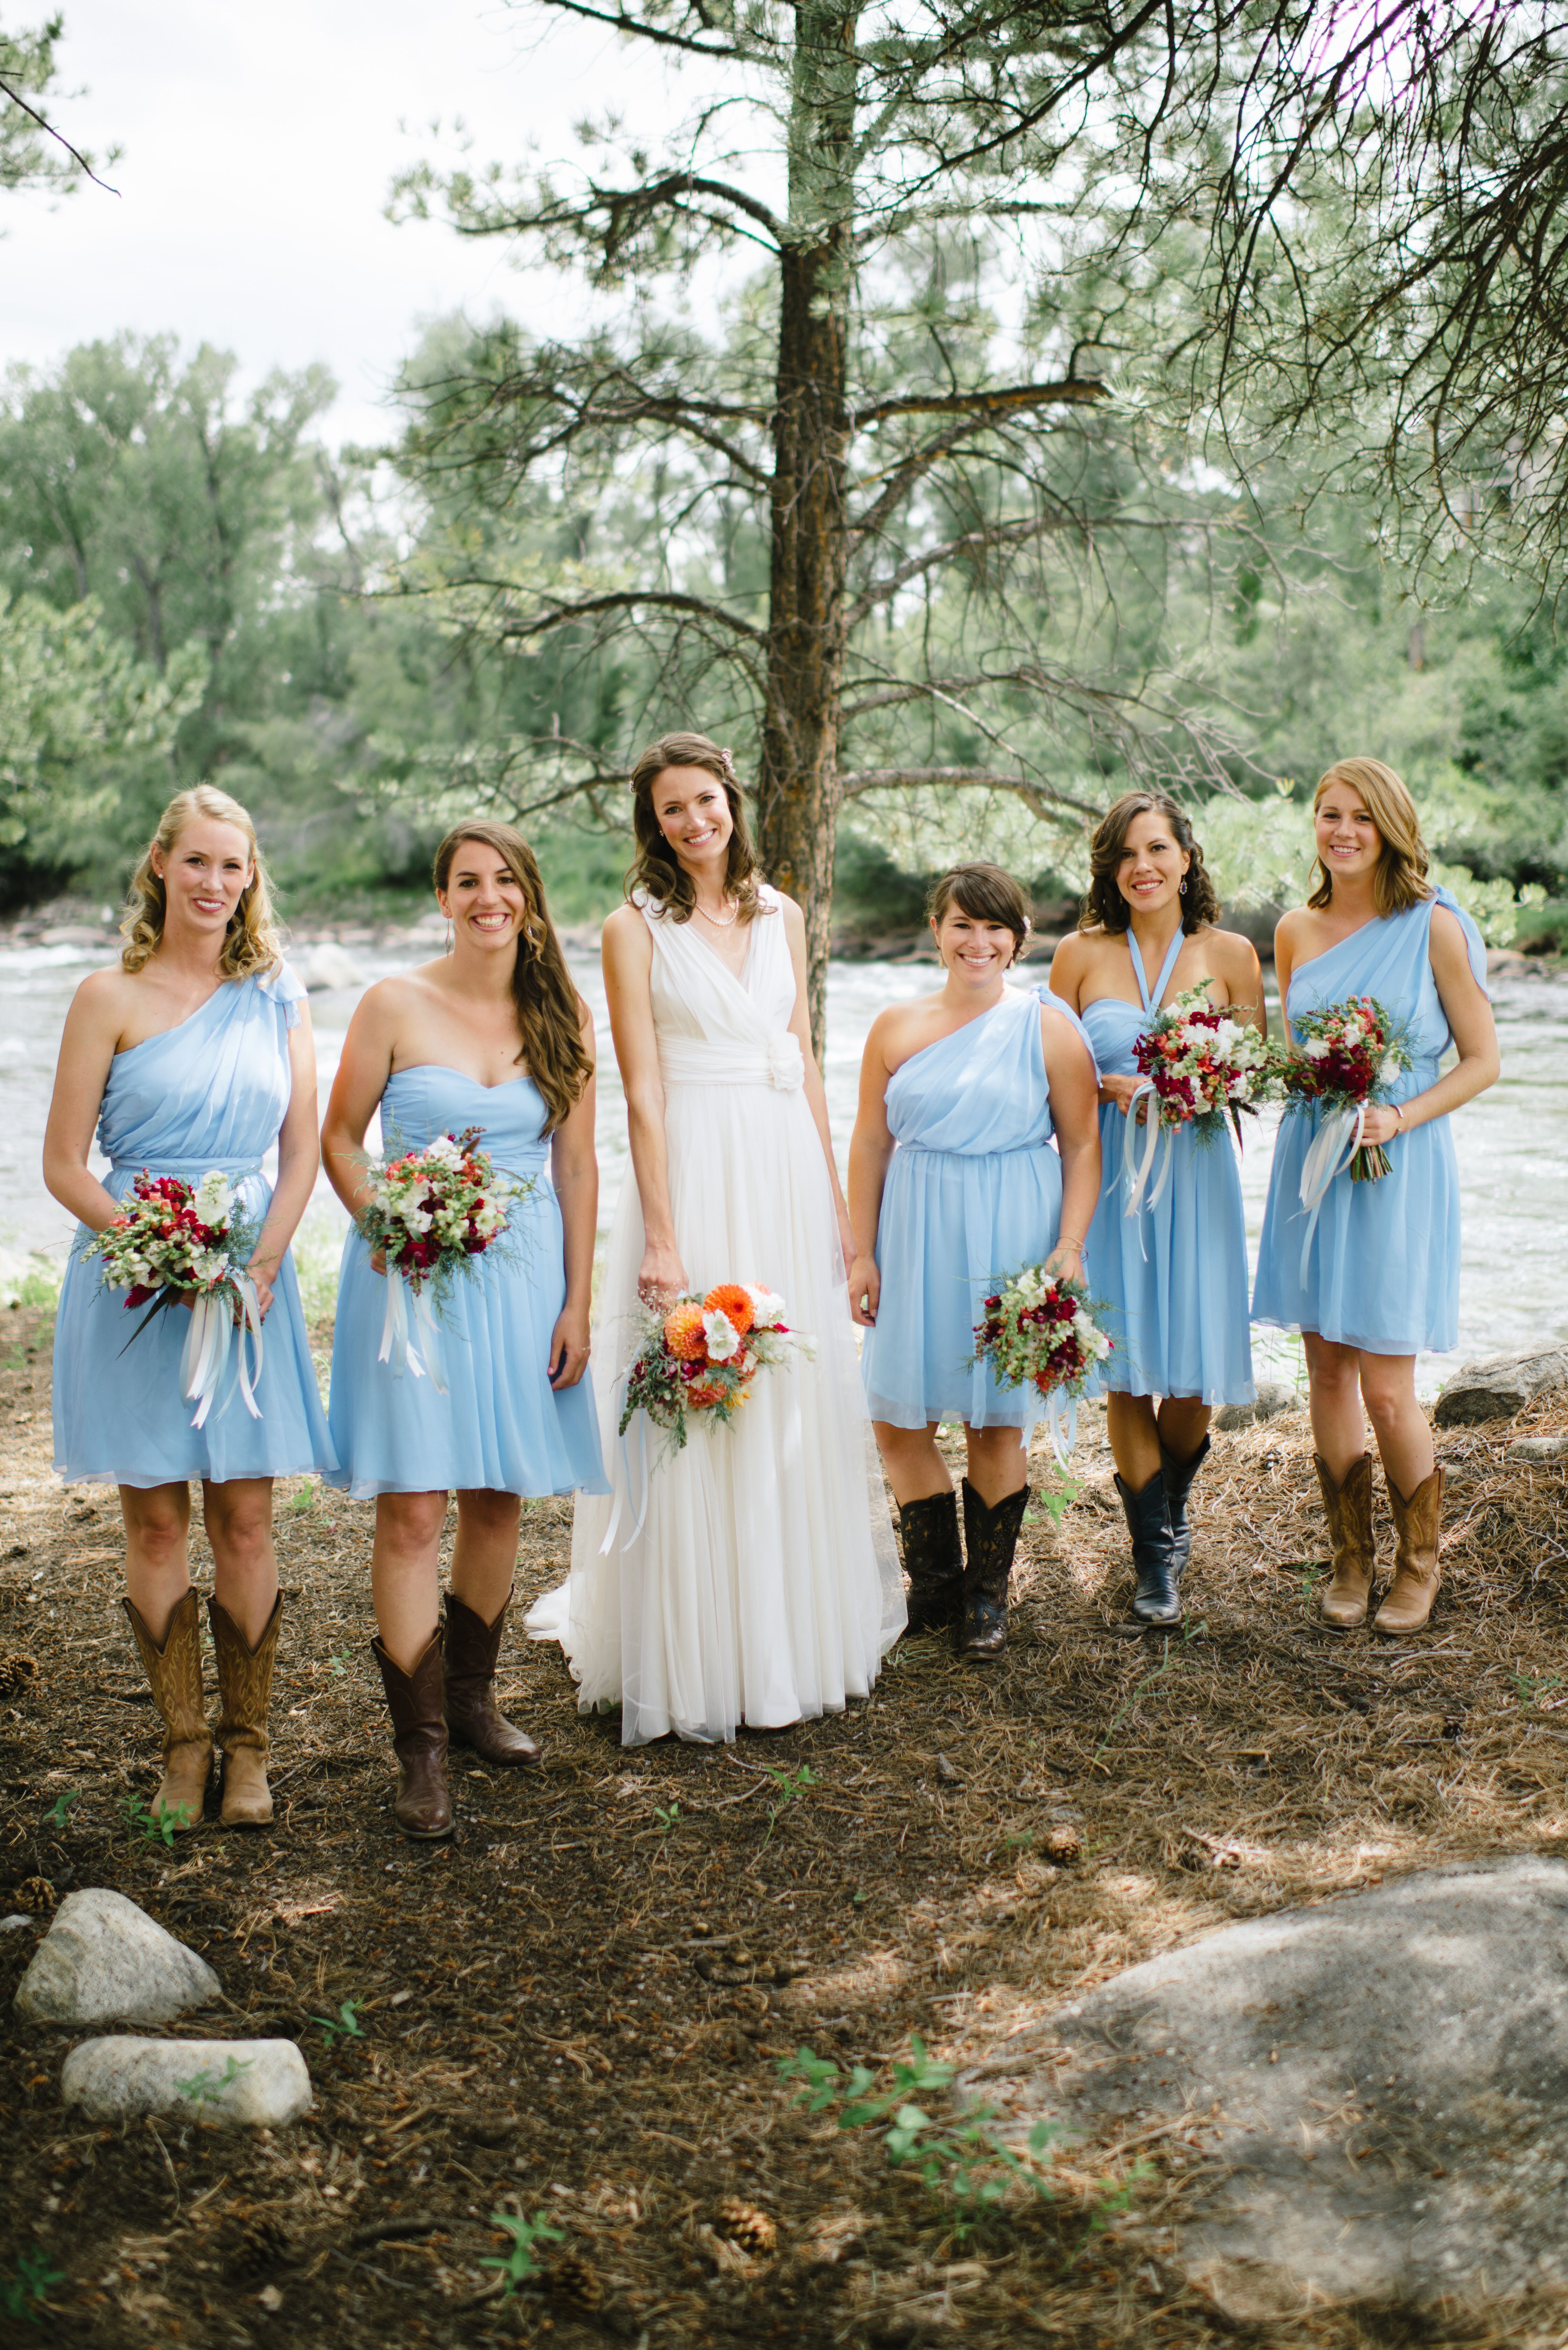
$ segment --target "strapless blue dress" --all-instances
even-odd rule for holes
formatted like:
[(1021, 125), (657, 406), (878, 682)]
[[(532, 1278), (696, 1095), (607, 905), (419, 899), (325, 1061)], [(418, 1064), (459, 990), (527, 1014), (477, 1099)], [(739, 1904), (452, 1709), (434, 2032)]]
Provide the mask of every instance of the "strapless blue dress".
[[(127, 1291), (101, 1285), (101, 1260), (82, 1254), (92, 1235), (79, 1227), (61, 1291), (53, 1356), (54, 1466), (67, 1482), (111, 1482), (143, 1489), (200, 1478), (213, 1482), (324, 1471), (335, 1461), (317, 1388), (292, 1257), (285, 1253), (264, 1328), (263, 1367), (254, 1392), (262, 1417), (254, 1420), (240, 1399), (234, 1372), (202, 1430), (191, 1427), (193, 1407), (181, 1395), (181, 1358), (189, 1327), (183, 1308), (165, 1310), (130, 1342), (140, 1317), (123, 1311)], [(190, 1019), (113, 1057), (100, 1109), (97, 1141), (110, 1163), (104, 1187), (119, 1201), (143, 1170), (195, 1183), (213, 1169), (230, 1176), (245, 1215), (260, 1225), (272, 1194), (261, 1161), (276, 1141), (293, 1089), (287, 1035), (298, 1023), (304, 991), (284, 964), (268, 973), (224, 983)]]
[(529, 1076), (491, 1089), (447, 1066), (423, 1065), (392, 1074), (380, 1103), (383, 1138), (401, 1148), (421, 1148), (440, 1134), (476, 1128), (497, 1169), (534, 1180), (534, 1191), (512, 1207), (506, 1239), (473, 1261), (473, 1274), (452, 1280), (438, 1324), (444, 1396), (427, 1378), (379, 1361), (388, 1289), (356, 1227), (345, 1239), (335, 1330), (328, 1419), (339, 1465), (326, 1480), (362, 1500), (385, 1492), (489, 1490), (527, 1495), (607, 1492), (591, 1381), (556, 1392), (546, 1376), (550, 1342), (566, 1295), (562, 1221), (549, 1177), (545, 1103)]
[[(1300, 1205), (1301, 1168), (1324, 1115), (1315, 1106), (1291, 1105), (1280, 1122), (1267, 1198), (1253, 1303), (1254, 1318), (1376, 1353), (1448, 1352), (1458, 1344), (1460, 1225), (1458, 1167), (1449, 1117), (1432, 1119), (1386, 1144), (1391, 1171), (1378, 1180), (1356, 1182), (1340, 1172), (1324, 1197), (1303, 1273), (1307, 1219)], [(1404, 1102), (1433, 1085), (1451, 1037), (1428, 958), (1433, 906), (1442, 904), (1460, 920), (1474, 976), (1485, 990), (1486, 953), (1478, 928), (1441, 887), (1431, 898), (1401, 913), (1376, 919), (1293, 972), (1285, 1008), (1288, 1020), (1366, 993), (1407, 1028), (1415, 1063), (1393, 1086), (1391, 1099)]]
[[(1042, 1034), (1040, 993), (1008, 991), (993, 1009), (904, 1061), (888, 1084), (887, 1116), (896, 1144), (883, 1192), (876, 1246), (880, 1284), (876, 1326), (865, 1333), (860, 1368), (872, 1418), (905, 1429), (952, 1418), (975, 1428), (1010, 1426), (1032, 1432), (1044, 1416), (1042, 1399), (1032, 1384), (1004, 1391), (988, 1363), (967, 1367), (984, 1298), (1002, 1278), (1049, 1255), (1060, 1234), (1062, 1172), (1054, 1148)], [(1079, 1026), (1075, 1014), (1048, 996), (1048, 1007)]]
[[(1125, 1115), (1114, 1102), (1101, 1107), (1102, 1189), (1085, 1248), (1085, 1272), (1091, 1293), (1106, 1305), (1103, 1321), (1116, 1348), (1100, 1371), (1105, 1388), (1135, 1395), (1199, 1399), (1210, 1405), (1248, 1403), (1256, 1398), (1251, 1354), (1245, 1226), (1238, 1162), (1228, 1133), (1205, 1145), (1187, 1128), (1173, 1136), (1171, 1169), (1158, 1203), (1126, 1216)], [(1083, 1018), (1103, 1073), (1137, 1075), (1135, 1046), (1168, 985), (1186, 934), (1178, 931), (1154, 987), (1148, 987), (1137, 940), (1126, 934), (1142, 1003), (1102, 997), (1084, 1007)]]

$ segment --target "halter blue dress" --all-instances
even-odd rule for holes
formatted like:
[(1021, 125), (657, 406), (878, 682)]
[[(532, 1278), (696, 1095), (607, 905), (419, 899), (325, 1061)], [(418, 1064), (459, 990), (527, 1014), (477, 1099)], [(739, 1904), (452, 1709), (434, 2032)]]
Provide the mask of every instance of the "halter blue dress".
[[(1032, 1384), (1004, 1391), (988, 1363), (967, 1367), (984, 1297), (1007, 1275), (1048, 1257), (1061, 1232), (1062, 1172), (1052, 1133), (1039, 995), (1008, 990), (993, 1009), (905, 1060), (888, 1082), (886, 1116), (896, 1143), (881, 1201), (877, 1246), (880, 1287), (876, 1326), (865, 1333), (860, 1368), (872, 1419), (907, 1429), (954, 1418), (974, 1428), (1011, 1426), (1031, 1433), (1045, 1415), (1042, 1399)], [(1082, 1031), (1075, 1014), (1048, 996), (1045, 1003)]]
[[(140, 1318), (123, 1310), (127, 1291), (101, 1285), (101, 1259), (82, 1254), (92, 1235), (81, 1226), (66, 1273), (57, 1320), (53, 1363), (55, 1467), (67, 1482), (109, 1482), (144, 1489), (199, 1477), (214, 1482), (325, 1470), (334, 1460), (320, 1403), (292, 1258), (285, 1253), (264, 1327), (262, 1371), (254, 1393), (263, 1417), (253, 1420), (239, 1396), (234, 1371), (202, 1430), (191, 1427), (193, 1407), (181, 1396), (181, 1358), (190, 1324), (182, 1307), (163, 1311), (128, 1346)], [(229, 1175), (245, 1216), (259, 1227), (273, 1191), (260, 1163), (277, 1139), (293, 1089), (287, 1033), (298, 1024), (305, 993), (286, 965), (223, 984), (190, 1019), (114, 1055), (99, 1114), (98, 1142), (110, 1164), (104, 1188), (121, 1200), (142, 1170), (195, 1183), (213, 1169)]]
[(534, 1180), (534, 1191), (512, 1206), (506, 1238), (473, 1260), (472, 1274), (453, 1279), (437, 1321), (444, 1395), (429, 1379), (378, 1360), (389, 1293), (356, 1226), (345, 1237), (335, 1331), (328, 1418), (339, 1466), (327, 1480), (362, 1500), (384, 1492), (489, 1490), (527, 1495), (607, 1491), (591, 1382), (555, 1391), (546, 1377), (550, 1339), (566, 1297), (563, 1230), (558, 1202), (548, 1178), (545, 1105), (529, 1076), (491, 1088), (443, 1065), (421, 1065), (391, 1075), (381, 1100), (382, 1139), (411, 1149), (476, 1125), (497, 1170)]
[[(1188, 1127), (1172, 1136), (1170, 1170), (1158, 1201), (1127, 1217), (1124, 1157), (1127, 1119), (1118, 1105), (1101, 1106), (1102, 1190), (1085, 1247), (1085, 1274), (1091, 1292), (1106, 1308), (1101, 1318), (1115, 1347), (1100, 1372), (1105, 1388), (1138, 1396), (1197, 1398), (1210, 1405), (1251, 1402), (1255, 1397), (1250, 1343), (1245, 1226), (1238, 1164), (1228, 1134), (1205, 1145)], [(1130, 928), (1126, 937), (1141, 1004), (1103, 996), (1085, 1006), (1082, 1016), (1102, 1069), (1108, 1074), (1137, 1074), (1134, 1047), (1168, 987), (1187, 934), (1178, 930), (1152, 990)]]
[[(1303, 1272), (1307, 1218), (1299, 1202), (1301, 1167), (1324, 1115), (1315, 1105), (1290, 1105), (1280, 1123), (1268, 1190), (1253, 1303), (1253, 1318), (1373, 1352), (1402, 1356), (1451, 1350), (1458, 1343), (1460, 1235), (1459, 1170), (1448, 1116), (1396, 1135), (1386, 1146), (1391, 1171), (1377, 1180), (1353, 1182), (1347, 1170), (1337, 1176), (1324, 1197)], [(1407, 1101), (1434, 1084), (1451, 1035), (1431, 969), (1428, 938), (1434, 905), (1441, 904), (1459, 917), (1473, 972), (1485, 991), (1486, 953), (1478, 928), (1445, 888), (1402, 913), (1376, 918), (1329, 950), (1293, 971), (1285, 1009), (1288, 1021), (1365, 993), (1374, 995), (1396, 1022), (1405, 1024), (1414, 1061), (1390, 1089), (1393, 1102)]]

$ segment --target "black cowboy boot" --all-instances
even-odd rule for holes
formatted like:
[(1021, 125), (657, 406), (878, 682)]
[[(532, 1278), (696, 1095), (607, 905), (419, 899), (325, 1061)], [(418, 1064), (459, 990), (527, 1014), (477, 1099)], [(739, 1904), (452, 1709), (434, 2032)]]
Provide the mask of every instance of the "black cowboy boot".
[(962, 1486), (967, 1560), (963, 1579), (963, 1615), (957, 1652), (963, 1657), (985, 1659), (1000, 1655), (1006, 1645), (1007, 1597), (1012, 1565), (1031, 1489), (1026, 1485), (992, 1506), (986, 1505), (966, 1478)]
[(1139, 1624), (1158, 1627), (1179, 1625), (1182, 1614), (1176, 1555), (1164, 1478), (1158, 1471), (1136, 1493), (1117, 1473), (1115, 1480), (1129, 1531), (1137, 1578), (1131, 1614)]
[(898, 1505), (898, 1531), (904, 1567), (909, 1578), (907, 1632), (913, 1634), (958, 1625), (963, 1603), (963, 1561), (959, 1538), (957, 1496), (950, 1491)]
[(1179, 1584), (1189, 1563), (1191, 1547), (1191, 1533), (1187, 1513), (1189, 1492), (1197, 1474), (1210, 1450), (1210, 1439), (1206, 1433), (1197, 1451), (1185, 1462), (1178, 1462), (1160, 1442), (1161, 1474), (1166, 1494), (1173, 1543), (1176, 1579)]

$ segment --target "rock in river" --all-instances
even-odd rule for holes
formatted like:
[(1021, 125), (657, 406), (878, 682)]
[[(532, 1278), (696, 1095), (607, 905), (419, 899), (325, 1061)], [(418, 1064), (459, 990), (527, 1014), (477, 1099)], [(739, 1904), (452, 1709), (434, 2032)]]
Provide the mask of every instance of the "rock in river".
[(107, 1888), (91, 1887), (67, 1894), (22, 1979), (13, 2004), (26, 2022), (98, 2025), (109, 2022), (164, 2022), (220, 1996), (222, 1986), (211, 1967), (125, 1897)]

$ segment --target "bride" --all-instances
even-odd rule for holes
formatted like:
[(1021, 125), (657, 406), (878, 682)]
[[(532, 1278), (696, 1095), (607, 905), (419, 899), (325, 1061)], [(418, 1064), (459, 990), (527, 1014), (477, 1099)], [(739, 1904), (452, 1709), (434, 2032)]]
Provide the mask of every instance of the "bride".
[[(804, 920), (796, 904), (760, 880), (730, 754), (699, 733), (670, 733), (643, 753), (631, 775), (637, 853), (628, 902), (605, 923), (602, 955), (612, 1033), (627, 1099), (632, 1164), (613, 1223), (597, 1309), (593, 1369), (614, 1492), (576, 1501), (570, 1581), (539, 1603), (527, 1621), (534, 1638), (560, 1638), (578, 1686), (581, 1711), (620, 1703), (625, 1745), (670, 1733), (709, 1742), (842, 1710), (847, 1697), (866, 1695), (907, 1618), (901, 1578), (857, 1370), (846, 1281), (852, 1243), (807, 1024)], [(695, 1429), (683, 1451), (666, 1458), (663, 1439), (634, 1425), (616, 1440), (639, 1312), (730, 1280), (759, 1284), (784, 1296), (786, 1319), (814, 1347), (755, 1378), (747, 1405), (729, 1428)]]

